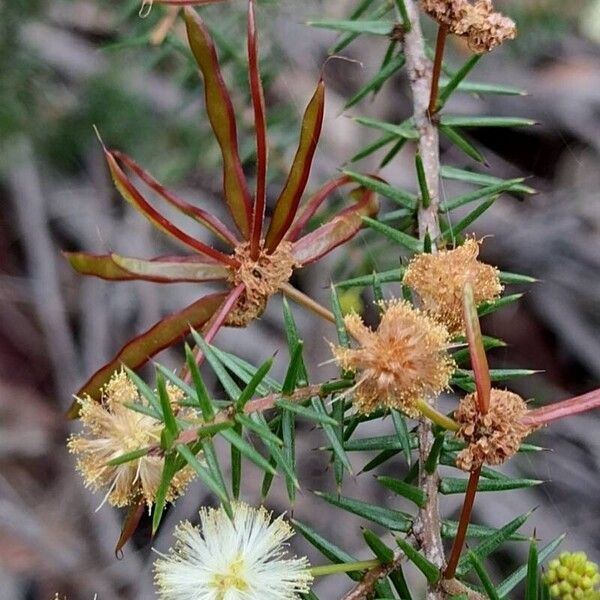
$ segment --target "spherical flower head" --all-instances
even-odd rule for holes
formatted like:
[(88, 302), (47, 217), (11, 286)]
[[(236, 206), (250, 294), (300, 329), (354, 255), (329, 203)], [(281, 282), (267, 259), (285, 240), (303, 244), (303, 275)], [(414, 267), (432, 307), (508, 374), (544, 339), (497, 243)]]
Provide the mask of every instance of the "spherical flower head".
[(597, 564), (589, 560), (584, 552), (563, 552), (555, 559), (550, 562), (548, 571), (544, 576), (544, 581), (549, 587), (551, 597), (563, 600), (573, 600), (577, 599), (588, 600), (600, 600), (600, 577)]
[(279, 290), (281, 286), (289, 281), (296, 263), (291, 251), (292, 245), (287, 242), (281, 242), (271, 254), (262, 247), (257, 259), (252, 258), (250, 244), (246, 242), (238, 246), (235, 250), (235, 257), (240, 263), (240, 267), (232, 271), (229, 280), (233, 287), (243, 283), (245, 287), (244, 293), (225, 321), (227, 325), (237, 327), (244, 327), (263, 313), (269, 298)]
[(155, 579), (160, 599), (168, 600), (300, 600), (300, 594), (308, 593), (312, 580), (307, 559), (288, 556), (285, 542), (293, 536), (293, 530), (281, 516), (272, 521), (271, 514), (263, 508), (255, 508), (243, 503), (233, 503), (233, 519), (229, 518), (224, 508), (202, 508), (200, 512), (200, 525), (196, 527), (187, 522), (181, 523), (175, 531), (176, 546), (154, 563)]
[(462, 399), (454, 416), (460, 427), (456, 436), (467, 443), (467, 447), (459, 453), (456, 462), (456, 466), (466, 471), (470, 471), (485, 464), (492, 465), (501, 464), (514, 455), (518, 450), (523, 439), (531, 432), (531, 428), (520, 422), (527, 412), (526, 402), (516, 394), (505, 390), (491, 389), (489, 411), (483, 415), (480, 411), (476, 393), (469, 394)]
[(365, 326), (361, 318), (355, 313), (345, 316), (344, 320), (347, 330), (359, 342), (359, 347), (354, 349), (336, 346), (332, 347), (335, 358), (342, 369), (356, 372), (357, 384), (354, 390), (354, 401), (359, 412), (368, 414), (381, 406), (398, 409), (413, 417), (419, 415), (415, 404), (420, 400), (438, 394), (446, 388), (455, 366), (447, 351), (449, 338), (447, 330), (433, 319), (407, 302), (394, 300), (383, 304), (381, 320), (376, 332)]
[(454, 34), (465, 38), (471, 50), (477, 53), (489, 52), (507, 40), (516, 38), (517, 33), (516, 24), (509, 18), (494, 10), (492, 0), (477, 0), (473, 5), (467, 0), (421, 0), (421, 5), (424, 11)]
[(417, 292), (422, 302), (422, 307), (426, 312), (445, 325), (452, 335), (464, 334), (463, 298), (464, 288), (467, 283), (472, 285), (476, 305), (496, 299), (501, 293), (503, 288), (500, 283), (498, 269), (478, 261), (479, 243), (476, 239), (468, 238), (463, 245), (451, 250), (442, 250), (435, 254), (418, 254), (410, 261), (402, 282)]
[[(136, 387), (125, 372), (121, 371), (114, 374), (103, 390), (101, 401), (97, 402), (88, 397), (79, 400), (81, 408), (80, 417), (83, 424), (83, 432), (69, 438), (68, 448), (77, 458), (77, 469), (83, 476), (86, 486), (95, 490), (106, 489), (106, 499), (112, 506), (123, 507), (143, 499), (150, 506), (154, 500), (159, 486), (165, 458), (157, 455), (148, 455), (114, 466), (106, 463), (122, 455), (159, 442), (163, 424), (156, 419), (128, 408), (126, 403), (143, 403)], [(167, 497), (170, 502), (177, 497), (193, 476), (192, 468), (186, 467), (174, 476)], [(182, 399), (183, 392), (168, 384), (167, 389), (171, 401), (174, 405)]]

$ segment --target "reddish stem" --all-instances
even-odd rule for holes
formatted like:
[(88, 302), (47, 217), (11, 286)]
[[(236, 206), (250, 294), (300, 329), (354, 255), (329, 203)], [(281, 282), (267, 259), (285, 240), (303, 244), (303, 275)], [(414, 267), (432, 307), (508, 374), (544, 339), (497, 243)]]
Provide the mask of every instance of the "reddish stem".
[(247, 37), (250, 89), (254, 112), (257, 154), (256, 163), (256, 194), (253, 213), (250, 241), (251, 257), (256, 261), (260, 252), (260, 244), (266, 201), (266, 181), (268, 154), (264, 93), (260, 75), (258, 48), (258, 35), (256, 27), (255, 10), (255, 0), (249, 0), (248, 7), (248, 24)]
[[(242, 283), (231, 290), (230, 294), (228, 295), (219, 309), (214, 315), (208, 325), (208, 328), (204, 334), (205, 341), (209, 343), (213, 340), (220, 329), (223, 325), (227, 317), (234, 307), (245, 289), (245, 285)], [(201, 365), (204, 359), (204, 354), (196, 348), (195, 351), (195, 358), (198, 365)], [(191, 377), (189, 370), (185, 368), (183, 380), (187, 383), (190, 383)]]
[(471, 471), (460, 517), (458, 527), (447, 566), (444, 572), (444, 579), (453, 579), (455, 575), (456, 570), (463, 548), (476, 494), (481, 471), (481, 466), (475, 470)]
[(437, 103), (439, 87), (439, 81), (441, 73), (444, 52), (448, 29), (447, 25), (440, 24), (438, 29), (434, 62), (433, 67), (432, 76), (430, 97), (428, 109), (428, 113), (430, 117), (435, 114), (437, 107)]
[(577, 397), (555, 403), (529, 411), (527, 415), (523, 418), (521, 422), (526, 425), (533, 427), (542, 426), (554, 421), (594, 409), (600, 408), (600, 388)]

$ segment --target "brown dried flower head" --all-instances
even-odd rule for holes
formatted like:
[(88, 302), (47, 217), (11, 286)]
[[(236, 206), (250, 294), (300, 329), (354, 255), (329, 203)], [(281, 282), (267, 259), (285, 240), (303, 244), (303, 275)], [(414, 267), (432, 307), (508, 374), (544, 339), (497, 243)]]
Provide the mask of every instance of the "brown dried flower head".
[(463, 298), (464, 287), (468, 282), (472, 286), (476, 305), (486, 301), (492, 301), (500, 295), (503, 288), (500, 282), (497, 268), (478, 261), (479, 243), (476, 239), (468, 238), (462, 246), (452, 250), (442, 250), (435, 254), (418, 254), (411, 260), (404, 275), (403, 282), (417, 292), (422, 302), (422, 307), (426, 312), (445, 325), (453, 336), (464, 333)]
[(359, 411), (368, 414), (381, 406), (400, 409), (410, 416), (416, 416), (418, 412), (415, 406), (419, 400), (438, 394), (447, 387), (455, 365), (447, 352), (449, 338), (447, 330), (433, 319), (404, 301), (395, 300), (382, 304), (383, 313), (377, 331), (372, 330), (364, 324), (360, 316), (354, 313), (348, 315), (343, 319), (349, 332), (359, 343), (359, 347), (355, 349), (336, 346), (331, 347), (341, 369), (356, 371), (357, 383), (354, 392), (354, 401)]
[(486, 464), (491, 465), (501, 464), (514, 455), (518, 450), (523, 439), (533, 430), (529, 427), (522, 424), (521, 419), (527, 414), (527, 407), (525, 401), (517, 394), (505, 390), (491, 389), (489, 411), (481, 415), (478, 404), (476, 393), (469, 394), (462, 399), (454, 416), (460, 427), (457, 436), (468, 444), (459, 454), (456, 460), (456, 465), (467, 472)]
[[(77, 469), (83, 476), (86, 486), (95, 490), (106, 489), (106, 499), (111, 505), (119, 507), (126, 506), (141, 499), (149, 506), (153, 503), (159, 485), (164, 464), (164, 458), (156, 455), (148, 455), (112, 467), (108, 462), (122, 455), (159, 442), (163, 424), (152, 417), (129, 409), (124, 403), (142, 403), (137, 388), (123, 371), (114, 374), (103, 390), (101, 403), (97, 402), (88, 397), (79, 400), (81, 411), (80, 415), (84, 428), (82, 433), (70, 437), (67, 448), (77, 457)], [(168, 495), (168, 501), (174, 500), (193, 477), (192, 468), (184, 467), (173, 479)], [(176, 404), (183, 399), (183, 392), (175, 387), (168, 385), (167, 390), (172, 403)]]
[(292, 246), (289, 242), (282, 242), (271, 254), (261, 247), (260, 254), (256, 260), (252, 259), (249, 242), (241, 244), (235, 248), (235, 258), (241, 262), (241, 267), (233, 272), (229, 279), (233, 287), (243, 283), (245, 287), (245, 292), (227, 318), (226, 324), (230, 326), (244, 327), (262, 314), (271, 295), (279, 291), (282, 285), (288, 282), (297, 264), (291, 252)]
[(422, 9), (440, 23), (448, 27), (449, 31), (454, 34), (465, 38), (471, 50), (476, 53), (482, 53), (491, 51), (506, 40), (516, 38), (517, 30), (515, 23), (509, 18), (494, 10), (492, 0), (477, 0), (473, 5), (467, 0), (421, 0)]

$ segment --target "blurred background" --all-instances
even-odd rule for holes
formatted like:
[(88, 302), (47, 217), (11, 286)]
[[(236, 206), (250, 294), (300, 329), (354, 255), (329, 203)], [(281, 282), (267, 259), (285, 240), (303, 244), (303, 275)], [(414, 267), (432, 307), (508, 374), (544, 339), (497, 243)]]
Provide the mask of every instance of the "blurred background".
[[(146, 258), (170, 251), (169, 243), (118, 198), (111, 185), (93, 128), (96, 124), (106, 144), (124, 150), (182, 196), (221, 213), (219, 155), (204, 114), (201, 87), (177, 21), (157, 46), (167, 10), (156, 5), (145, 19), (139, 18), (139, 0), (30, 0), (0, 5), (0, 600), (48, 600), (57, 592), (73, 600), (153, 599), (149, 531), (144, 526), (119, 561), (113, 555), (122, 515), (106, 506), (95, 512), (102, 498), (84, 489), (64, 442), (74, 425), (63, 418), (76, 388), (135, 332), (142, 331), (164, 314), (182, 307), (205, 292), (187, 284), (109, 283), (72, 274), (60, 250), (112, 251)], [(539, 194), (525, 197), (505, 196), (477, 222), (476, 235), (485, 237), (483, 257), (503, 269), (535, 276), (540, 282), (525, 288), (523, 300), (484, 321), (485, 332), (505, 338), (509, 346), (491, 352), (492, 366), (537, 369), (541, 373), (509, 384), (512, 389), (542, 404), (598, 388), (600, 377), (600, 8), (599, 0), (507, 0), (496, 4), (519, 23), (520, 37), (480, 62), (472, 78), (526, 88), (530, 95), (516, 97), (455, 95), (447, 112), (532, 117), (540, 124), (526, 130), (473, 130), (468, 133), (481, 148), (490, 166), (477, 169), (504, 178), (525, 176)], [(313, 189), (330, 177), (377, 133), (355, 123), (349, 116), (364, 115), (398, 122), (410, 114), (410, 96), (404, 73), (392, 79), (374, 100), (367, 100), (342, 115), (344, 102), (379, 69), (386, 42), (365, 36), (342, 51), (350, 60), (325, 60), (336, 35), (304, 25), (309, 18), (348, 18), (357, 0), (259, 1), (264, 76), (267, 87), (271, 152), (269, 195), (275, 197), (295, 148), (300, 116), (322, 69), (328, 86), (326, 124), (311, 182)], [(584, 550), (600, 560), (600, 415), (588, 415), (561, 423), (536, 435), (537, 442), (555, 451), (519, 457), (505, 468), (549, 482), (532, 490), (504, 494), (502, 504), (478, 497), (474, 521), (499, 526), (533, 506), (540, 505), (527, 531), (545, 540), (568, 530), (565, 547)], [(309, 490), (334, 490), (326, 454), (312, 451), (325, 442), (320, 434), (302, 425), (297, 442), (302, 488), (294, 513), (348, 551), (362, 556), (361, 520), (323, 505)], [(242, 156), (251, 165), (253, 155), (252, 116), (248, 109), (243, 35), (245, 2), (236, 0), (222, 6), (202, 9), (215, 35), (239, 114)], [(329, 281), (396, 266), (401, 256), (390, 256), (373, 236), (365, 235), (299, 275), (295, 284), (327, 303)], [(281, 302), (274, 298), (263, 318), (244, 332), (222, 331), (216, 343), (258, 364), (279, 349), (278, 375), (287, 359), (281, 328)], [(336, 334), (299, 308), (294, 311), (307, 347), (311, 376), (317, 381), (332, 375), (326, 341)], [(170, 511), (153, 546), (162, 551), (170, 545), (173, 525), (213, 499), (197, 484)], [(346, 478), (343, 494), (388, 505), (394, 500), (366, 475)], [(415, 189), (412, 148), (406, 148), (381, 174), (395, 185)], [(513, 543), (494, 563), (496, 577), (504, 576), (524, 555), (525, 547)], [(341, 577), (321, 582), (315, 591), (326, 600), (339, 598), (352, 582)], [(442, 163), (472, 169), (470, 160), (443, 145)], [(457, 68), (469, 53), (453, 39), (448, 52), (448, 63)], [(280, 482), (268, 502), (276, 511), (291, 510)], [(362, 427), (360, 435), (382, 434), (390, 424), (377, 422)], [(258, 486), (248, 472), (247, 500), (258, 501)], [(181, 357), (176, 349), (160, 356), (163, 363), (176, 367)], [(376, 167), (382, 155), (370, 157), (353, 168), (367, 171)], [(443, 498), (444, 513), (455, 516), (459, 499)], [(462, 191), (461, 185), (444, 182), (443, 193), (449, 197)], [(353, 453), (356, 473), (373, 456)], [(405, 469), (400, 458), (385, 465), (388, 471)], [(294, 546), (319, 561), (301, 539)], [(369, 316), (370, 297), (359, 298)]]

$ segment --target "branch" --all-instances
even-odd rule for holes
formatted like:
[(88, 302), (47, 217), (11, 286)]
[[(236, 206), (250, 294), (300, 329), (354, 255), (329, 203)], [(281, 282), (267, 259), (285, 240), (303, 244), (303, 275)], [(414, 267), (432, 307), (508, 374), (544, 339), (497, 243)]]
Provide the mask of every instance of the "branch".
[[(413, 99), (414, 119), (419, 135), (418, 149), (421, 157), (430, 198), (426, 206), (420, 204), (418, 212), (419, 238), (423, 240), (428, 236), (432, 243), (432, 251), (435, 251), (435, 243), (440, 234), (438, 213), (440, 196), (439, 191), (439, 142), (437, 126), (430, 118), (429, 112), (432, 78), (432, 66), (425, 53), (425, 46), (419, 19), (417, 4), (414, 0), (404, 0), (411, 23), (411, 30), (404, 36), (404, 49)], [(444, 550), (441, 538), (441, 524), (438, 495), (439, 473), (427, 473), (425, 465), (433, 444), (432, 424), (426, 419), (421, 419), (418, 429), (419, 445), (419, 487), (426, 493), (427, 503), (420, 510), (413, 529), (416, 538), (426, 557), (441, 569), (445, 563)], [(444, 594), (440, 589), (430, 585), (427, 592), (427, 600), (443, 600)]]
[(388, 576), (399, 567), (402, 562), (406, 557), (404, 553), (400, 551), (394, 554), (394, 557), (392, 561), (369, 570), (363, 577), (359, 583), (342, 598), (342, 600), (362, 600), (368, 597), (373, 591), (378, 581)]

